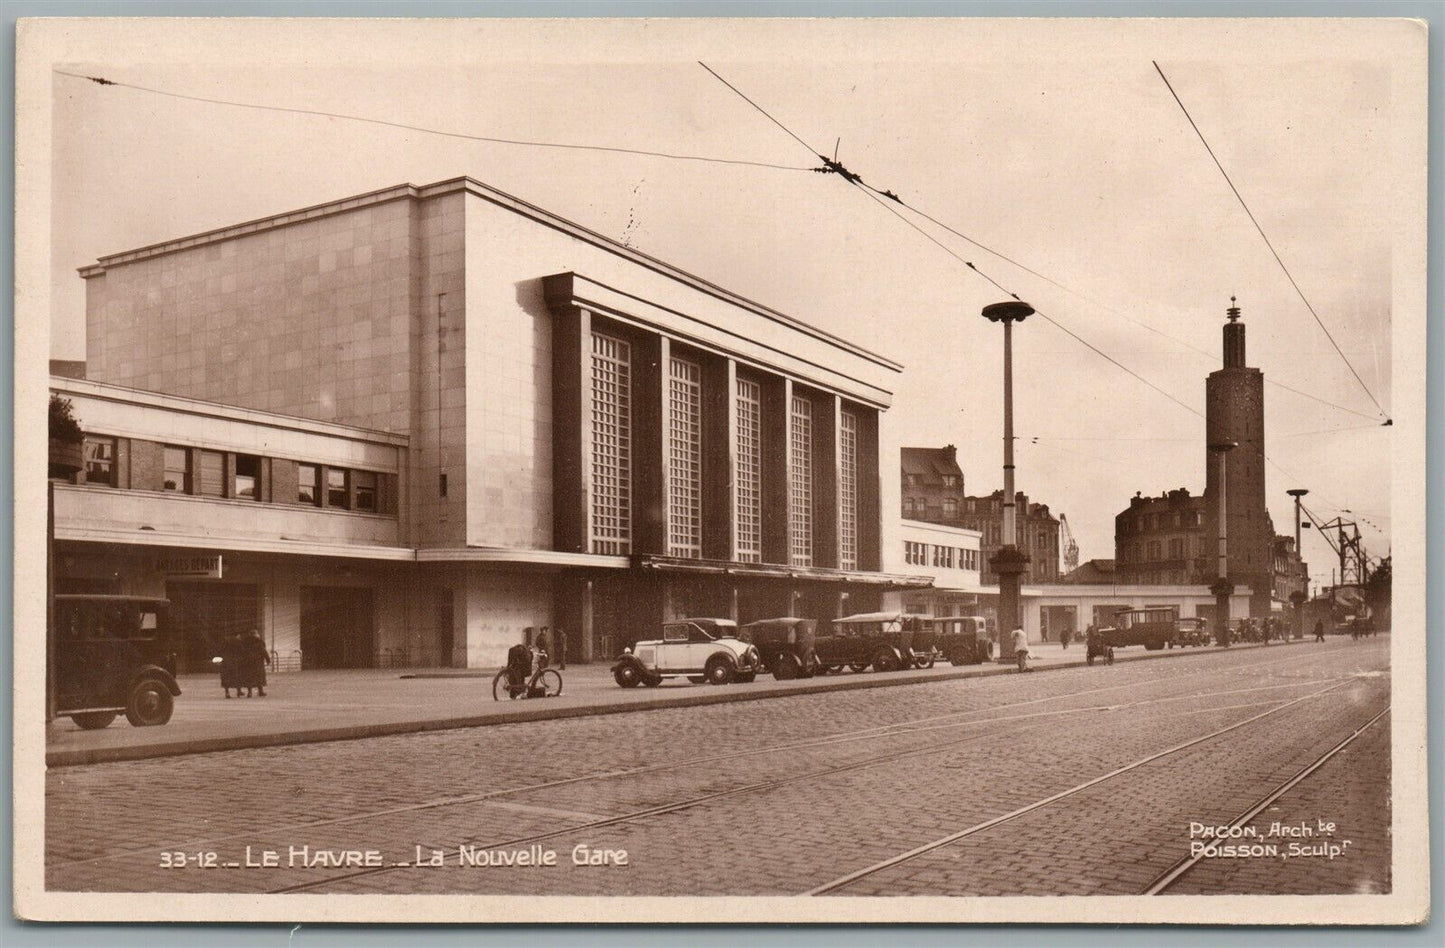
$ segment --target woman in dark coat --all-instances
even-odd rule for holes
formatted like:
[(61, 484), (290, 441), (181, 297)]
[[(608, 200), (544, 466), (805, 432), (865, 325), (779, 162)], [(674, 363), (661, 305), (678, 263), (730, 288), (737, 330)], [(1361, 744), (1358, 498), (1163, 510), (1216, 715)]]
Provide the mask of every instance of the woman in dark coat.
[(260, 696), (265, 698), (266, 667), (270, 662), (270, 656), (259, 633), (253, 629), (249, 635), (240, 638), (238, 648), (241, 679), (237, 687), (239, 696), (239, 688), (245, 686), (247, 693), (247, 697), (251, 697), (253, 688), (258, 690)]
[(240, 633), (233, 632), (226, 635), (220, 646), (220, 672), (221, 682), (227, 699), (231, 698), (231, 689), (235, 688), (237, 697), (241, 697), (241, 688), (245, 686), (240, 651)]

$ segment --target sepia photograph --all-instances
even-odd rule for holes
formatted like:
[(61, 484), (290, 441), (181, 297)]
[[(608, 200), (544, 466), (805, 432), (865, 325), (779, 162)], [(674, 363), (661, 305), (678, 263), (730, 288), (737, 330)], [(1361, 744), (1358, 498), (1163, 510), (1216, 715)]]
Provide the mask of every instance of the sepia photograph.
[(631, 922), (1004, 922), (1418, 924), (1430, 911), (1425, 755), (1426, 25), (1406, 19), (404, 20), (22, 19), (16, 33), (15, 912), (40, 921)]

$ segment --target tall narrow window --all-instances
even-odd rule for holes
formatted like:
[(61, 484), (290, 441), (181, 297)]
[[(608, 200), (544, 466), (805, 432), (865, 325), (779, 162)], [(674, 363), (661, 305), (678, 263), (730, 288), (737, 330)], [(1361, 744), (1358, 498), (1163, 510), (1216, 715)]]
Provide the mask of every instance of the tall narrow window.
[(701, 369), (697, 363), (672, 357), (669, 361), (668, 473), (668, 551), (671, 556), (693, 558), (701, 557), (701, 457)]
[(958, 507), (957, 500), (952, 498), (947, 498), (943, 500), (942, 506), (944, 518), (952, 520), (957, 518), (958, 514)]
[(298, 480), (298, 490), (297, 501), (301, 504), (316, 506), (320, 506), (319, 466), (310, 464), (297, 464)]
[(199, 493), (204, 496), (219, 497), (225, 496), (225, 474), (224, 453), (204, 450), (199, 453)]
[(354, 471), (353, 478), (356, 510), (374, 513), (378, 511), (377, 496), (377, 473), (368, 471)]
[(813, 543), (813, 461), (812, 404), (808, 399), (796, 396), (791, 399), (790, 424), (790, 436), (793, 453), (793, 460), (789, 478), (790, 564), (798, 566), (811, 566)]
[(255, 456), (237, 454), (236, 459), (235, 488), (232, 496), (239, 499), (254, 500), (258, 498), (260, 475), (260, 459)]
[(163, 490), (171, 492), (191, 493), (190, 451), (184, 447), (164, 446)]
[(736, 527), (736, 559), (745, 562), (761, 562), (761, 392), (758, 383), (739, 378), (737, 382), (737, 447), (735, 515)]
[(841, 569), (852, 570), (858, 568), (858, 421), (855, 414), (845, 411), (840, 414), (839, 521), (839, 565)]
[(86, 479), (86, 483), (105, 486), (116, 486), (115, 471), (116, 439), (111, 437), (85, 435), (83, 447)]
[(327, 506), (332, 508), (349, 509), (351, 505), (348, 478), (349, 473), (346, 469), (328, 468), (326, 472), (327, 486)]
[(592, 494), (590, 504), (592, 552), (600, 554), (626, 554), (631, 552), (631, 409), (630, 346), (623, 340), (596, 333), (592, 334), (592, 407), (591, 430), (592, 462)]

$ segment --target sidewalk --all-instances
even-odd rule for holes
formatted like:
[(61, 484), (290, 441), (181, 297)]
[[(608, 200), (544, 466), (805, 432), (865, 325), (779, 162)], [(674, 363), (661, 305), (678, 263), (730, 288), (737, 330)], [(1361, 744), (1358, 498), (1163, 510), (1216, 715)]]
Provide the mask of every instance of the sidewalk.
[[(64, 717), (49, 725), (46, 764), (51, 767), (367, 737), (558, 718), (761, 699), (792, 694), (896, 686), (922, 682), (1016, 674), (1013, 665), (936, 666), (932, 669), (881, 674), (844, 672), (809, 679), (779, 682), (765, 674), (752, 683), (716, 687), (677, 680), (655, 688), (622, 689), (612, 680), (608, 663), (569, 666), (564, 673), (564, 692), (556, 698), (496, 702), (491, 695), (491, 680), (497, 669), (373, 669), (272, 674), (266, 697), (224, 699), (216, 675), (187, 675), (180, 678), (182, 692), (169, 725), (135, 729), (121, 716), (107, 729), (86, 732)], [(1033, 644), (1033, 666), (1040, 670), (1084, 666), (1085, 650), (1078, 643), (1065, 650), (1054, 643)], [(1117, 662), (1211, 653), (1212, 647), (1148, 652), (1137, 647), (1118, 651)]]

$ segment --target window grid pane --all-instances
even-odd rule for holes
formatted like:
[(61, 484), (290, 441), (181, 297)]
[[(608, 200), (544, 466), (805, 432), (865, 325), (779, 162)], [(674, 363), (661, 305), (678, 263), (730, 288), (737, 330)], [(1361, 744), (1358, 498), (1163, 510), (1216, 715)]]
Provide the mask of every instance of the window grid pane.
[(592, 411), (591, 426), (592, 464), (591, 519), (592, 553), (614, 555), (627, 554), (631, 552), (630, 373), (630, 346), (625, 341), (600, 334), (592, 334)]
[(163, 490), (184, 493), (189, 492), (189, 452), (183, 448), (166, 446), (164, 452)]
[(790, 430), (793, 458), (789, 481), (790, 563), (797, 566), (812, 566), (813, 530), (812, 499), (813, 494), (812, 421), (812, 404), (808, 399), (795, 396), (791, 400), (791, 419)]
[(223, 497), (225, 492), (224, 463), (224, 456), (221, 452), (200, 451), (200, 478), (199, 493), (204, 496)]
[(761, 562), (761, 400), (760, 385), (746, 379), (737, 379), (737, 427), (736, 510), (736, 559), (745, 562)]
[(668, 555), (679, 557), (701, 558), (701, 371), (698, 364), (673, 357), (669, 364), (668, 478)]
[(858, 506), (857, 502), (858, 460), (858, 420), (856, 415), (842, 411), (840, 419), (839, 524), (839, 565), (842, 569), (853, 570), (858, 568)]

